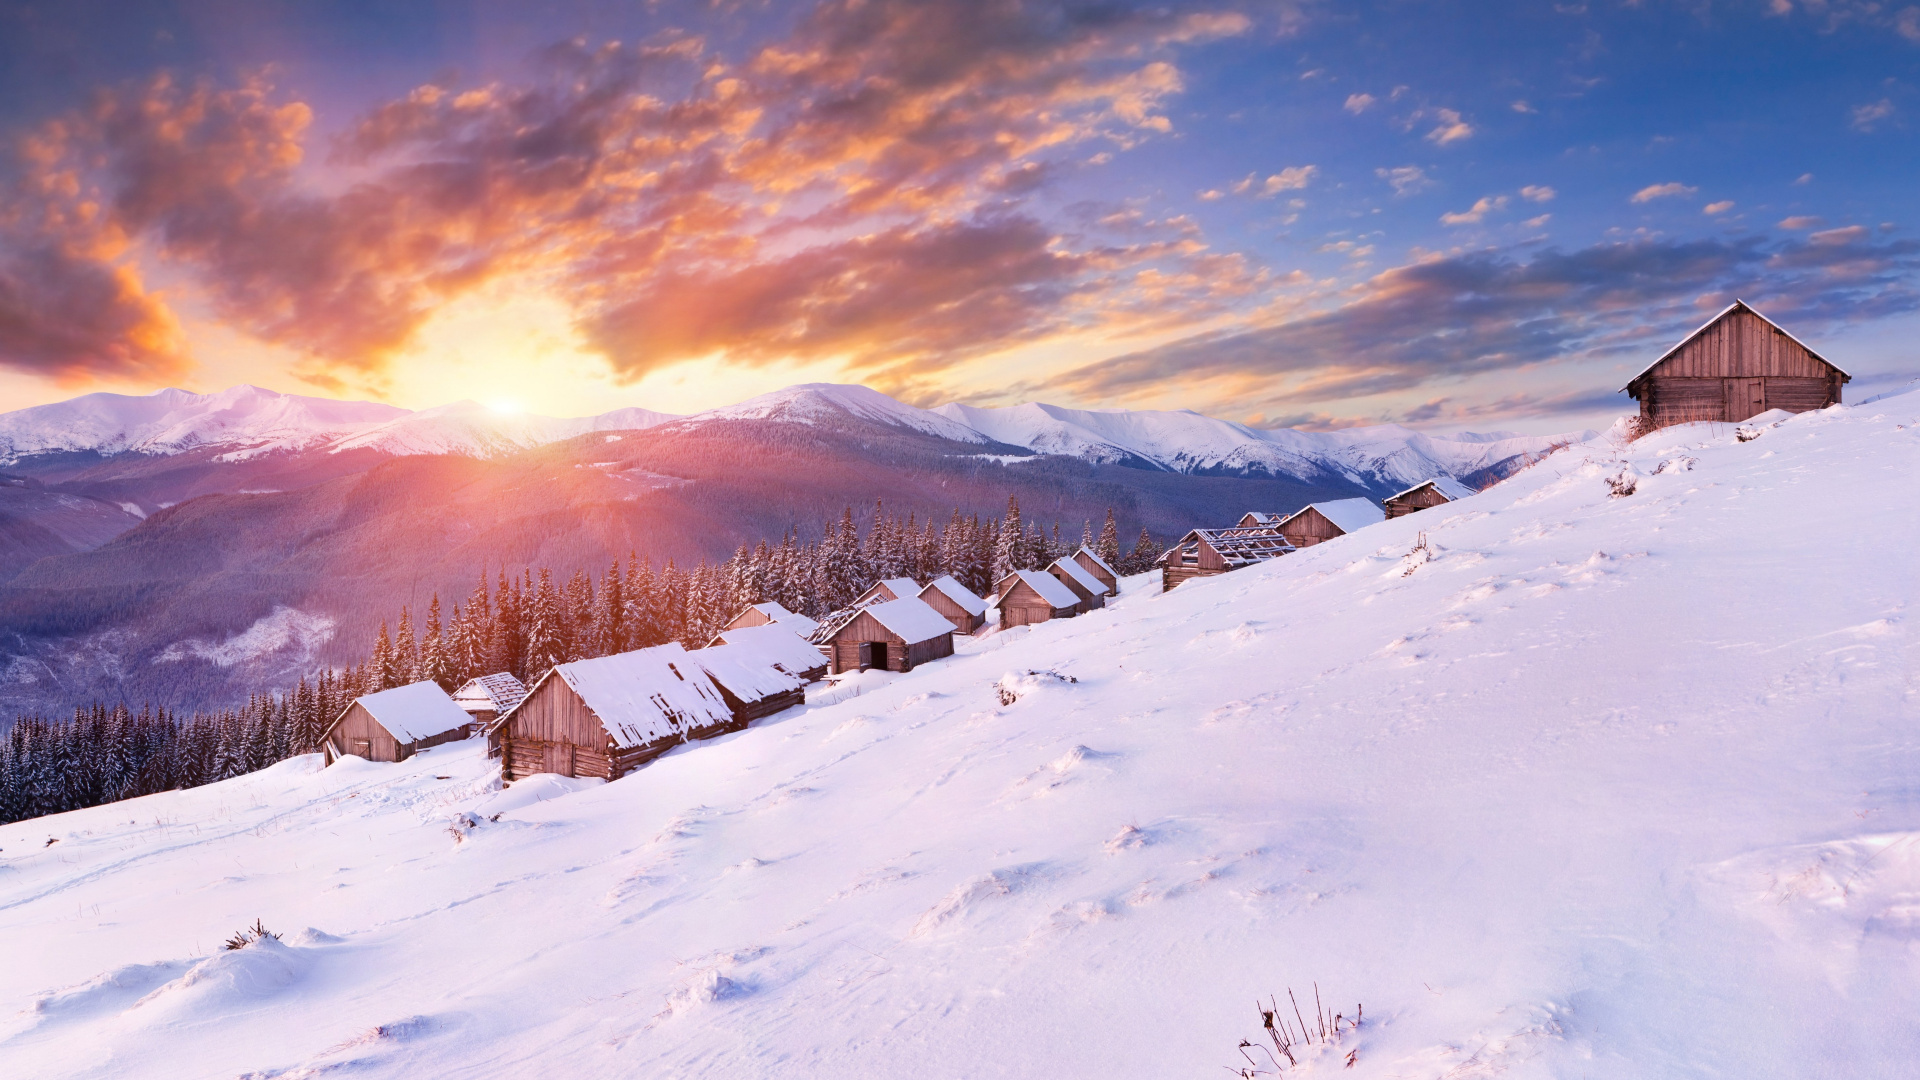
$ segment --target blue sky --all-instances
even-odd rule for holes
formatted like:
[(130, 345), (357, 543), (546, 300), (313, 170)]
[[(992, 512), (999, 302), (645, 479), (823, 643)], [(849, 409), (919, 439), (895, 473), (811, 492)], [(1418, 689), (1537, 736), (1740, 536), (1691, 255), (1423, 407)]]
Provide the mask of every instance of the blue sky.
[(1630, 374), (1734, 297), (1747, 299), (1856, 375), (1850, 401), (1920, 375), (1913, 225), (1920, 7), (1859, 2), (1198, 4), (1163, 6), (878, 1), (816, 4), (0, 4), (0, 104), (10, 151), (0, 228), (0, 394), (25, 405), (91, 389), (217, 388), (235, 382), (425, 406), (464, 396), (567, 414), (633, 404), (681, 412), (810, 378), (864, 382), (912, 401), (1191, 408), (1258, 424), (1317, 426), (1396, 421), (1438, 428), (1544, 429), (1599, 424), (1630, 406), (1614, 393)]

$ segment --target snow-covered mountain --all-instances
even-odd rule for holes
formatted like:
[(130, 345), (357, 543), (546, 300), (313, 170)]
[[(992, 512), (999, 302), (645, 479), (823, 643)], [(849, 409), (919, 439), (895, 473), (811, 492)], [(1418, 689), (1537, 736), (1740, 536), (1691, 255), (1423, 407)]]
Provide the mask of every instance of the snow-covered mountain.
[[(140, 1076), (1202, 1077), (1245, 1066), (1240, 1040), (1265, 1041), (1255, 1000), (1364, 1018), (1333, 1046), (1310, 1042), (1281, 1077), (1903, 1077), (1919, 1051), (1920, 798), (1914, 698), (1915, 498), (1899, 478), (1920, 474), (1920, 394), (1795, 416), (1743, 442), (1725, 425), (1573, 447), (1481, 494), (1164, 595), (1139, 578), (1106, 611), (985, 637), (908, 675), (870, 672), (741, 732), (682, 747), (614, 784), (537, 776), (502, 792), (480, 742), (449, 743), (399, 765), (300, 759), (220, 784), (0, 827), (0, 1072), (47, 1079)], [(229, 952), (219, 942), (256, 918), (285, 938)], [(1839, 531), (1779, 527), (1810, 520), (1845, 523)]]
[(629, 407), (597, 416), (566, 419), (496, 411), (468, 401), (412, 412), (387, 405), (286, 395), (245, 385), (208, 396), (167, 389), (145, 397), (98, 394), (0, 415), (0, 465), (59, 450), (160, 455), (212, 448), (224, 461), (242, 461), (294, 451), (372, 450), (393, 456), (432, 455), (498, 456), (598, 431), (742, 421), (881, 425), (961, 443), (990, 443), (1095, 462), (1198, 475), (1272, 475), (1322, 482), (1330, 479), (1367, 488), (1403, 486), (1441, 474), (1464, 477), (1511, 459), (1591, 436), (1590, 431), (1534, 436), (1509, 433), (1436, 436), (1392, 425), (1323, 432), (1258, 429), (1185, 411), (1092, 411), (1037, 404), (995, 409), (949, 404), (931, 410), (915, 408), (862, 385), (803, 384), (687, 417)]

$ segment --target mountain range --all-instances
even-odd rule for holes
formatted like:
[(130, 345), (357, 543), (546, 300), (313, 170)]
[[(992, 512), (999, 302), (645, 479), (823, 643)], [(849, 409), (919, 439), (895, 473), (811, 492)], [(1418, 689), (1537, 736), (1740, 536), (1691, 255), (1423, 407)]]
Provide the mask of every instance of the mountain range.
[(598, 568), (633, 551), (657, 561), (723, 559), (739, 545), (793, 533), (816, 539), (825, 520), (883, 499), (893, 513), (998, 515), (1017, 496), (1028, 519), (1075, 530), (1114, 511), (1129, 539), (1143, 528), (1166, 540), (1192, 526), (1231, 520), (1247, 509), (1289, 510), (1319, 498), (1386, 494), (1439, 474), (1489, 484), (1552, 445), (1585, 439), (1590, 433), (1431, 435), (1392, 425), (1321, 432), (1263, 430), (1182, 411), (1089, 411), (1048, 406), (915, 408), (865, 387), (811, 383), (687, 417), (631, 408), (573, 420), (500, 412), (469, 402), (412, 412), (377, 403), (303, 397), (244, 386), (205, 396), (170, 389), (143, 397), (97, 394), (0, 415), (0, 715), (67, 708), (92, 698), (152, 700), (181, 708), (227, 703), (254, 684), (361, 657), (373, 628), (402, 604), (464, 595), (482, 571), (537, 566)]

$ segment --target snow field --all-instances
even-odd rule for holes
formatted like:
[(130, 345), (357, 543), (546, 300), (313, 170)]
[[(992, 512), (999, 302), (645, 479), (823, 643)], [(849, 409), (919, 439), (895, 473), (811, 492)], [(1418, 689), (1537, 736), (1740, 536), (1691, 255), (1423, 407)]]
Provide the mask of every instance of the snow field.
[[(1103, 612), (969, 641), (959, 655), (904, 676), (869, 672), (746, 731), (679, 749), (613, 785), (539, 777), (502, 792), (477, 740), (440, 747), (399, 765), (297, 759), (235, 781), (0, 827), (0, 1073), (23, 1076), (419, 1076), (1212, 1077), (1258, 1029), (1254, 998), (1318, 988), (1334, 1010), (1364, 1002), (1367, 1026), (1298, 1072), (1347, 1077), (1903, 1076), (1920, 1044), (1920, 788), (1915, 785), (1920, 653), (1907, 629), (1920, 513), (1920, 394), (1763, 424), (1743, 443), (1727, 425), (1675, 428), (1621, 448), (1602, 440), (1560, 452), (1487, 493), (1164, 595), (1142, 577)], [(218, 942), (258, 916), (285, 941), (222, 954)], [(1607, 480), (1631, 473), (1635, 493), (1612, 498)]]

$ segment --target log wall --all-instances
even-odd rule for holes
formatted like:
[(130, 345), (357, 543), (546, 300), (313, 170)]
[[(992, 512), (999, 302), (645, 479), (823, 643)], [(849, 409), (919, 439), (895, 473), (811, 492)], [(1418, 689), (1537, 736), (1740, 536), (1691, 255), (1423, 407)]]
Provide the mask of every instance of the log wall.
[(1281, 530), (1282, 535), (1296, 548), (1306, 548), (1345, 534), (1315, 508), (1310, 508), (1288, 520)]
[(1383, 502), (1386, 518), (1390, 520), (1432, 507), (1442, 505), (1451, 501), (1429, 484), (1420, 488), (1413, 492)]

